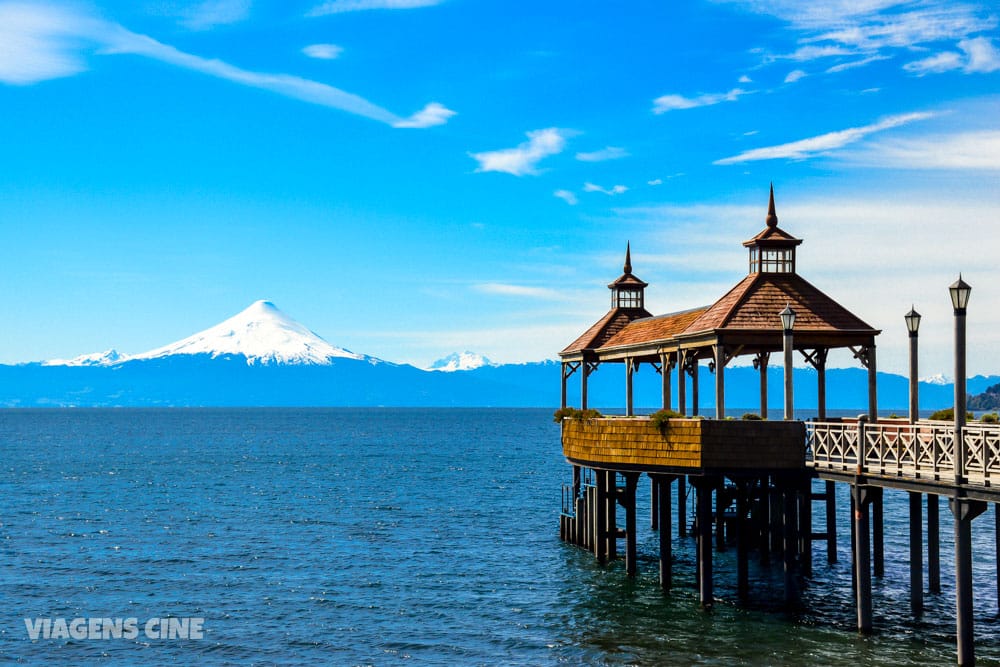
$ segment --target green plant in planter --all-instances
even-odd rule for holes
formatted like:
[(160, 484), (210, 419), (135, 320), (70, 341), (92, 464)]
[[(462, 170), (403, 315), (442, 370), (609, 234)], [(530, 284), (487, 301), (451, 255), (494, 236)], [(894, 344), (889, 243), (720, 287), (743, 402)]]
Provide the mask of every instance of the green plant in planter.
[(988, 423), (993, 424), (1000, 423), (1000, 415), (996, 412), (991, 413), (984, 413), (980, 418), (981, 423)]
[[(927, 419), (942, 421), (954, 421), (954, 408), (952, 407), (939, 410), (931, 414)], [(967, 412), (967, 421), (973, 420), (974, 416), (972, 412)]]
[(742, 415), (741, 420), (762, 420), (762, 418), (758, 413), (747, 412)]
[(661, 433), (669, 428), (669, 419), (684, 418), (684, 415), (670, 409), (662, 409), (650, 415), (650, 420), (653, 426), (657, 428)]
[(602, 417), (601, 413), (594, 409), (590, 409), (582, 410), (571, 407), (565, 407), (555, 411), (553, 420), (557, 423), (561, 423), (565, 418), (569, 418), (583, 420), (588, 420)]

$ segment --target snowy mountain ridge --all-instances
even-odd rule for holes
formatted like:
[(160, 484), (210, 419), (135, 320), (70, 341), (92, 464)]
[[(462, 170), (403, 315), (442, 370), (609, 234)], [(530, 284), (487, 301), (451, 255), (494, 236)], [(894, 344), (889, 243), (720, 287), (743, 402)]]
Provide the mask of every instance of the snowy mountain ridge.
[(208, 355), (212, 358), (229, 355), (244, 355), (248, 365), (288, 364), (293, 365), (331, 365), (335, 359), (363, 360), (374, 364), (383, 363), (380, 359), (357, 353), (332, 345), (306, 327), (285, 314), (269, 301), (259, 300), (232, 317), (216, 325), (178, 341), (137, 355), (123, 355), (114, 350), (86, 355), (69, 360), (44, 361), (44, 365), (87, 366), (114, 366), (128, 361), (160, 359), (177, 355)]
[(445, 372), (466, 371), (488, 366), (498, 366), (481, 354), (466, 351), (459, 353), (453, 353), (432, 363), (426, 370)]

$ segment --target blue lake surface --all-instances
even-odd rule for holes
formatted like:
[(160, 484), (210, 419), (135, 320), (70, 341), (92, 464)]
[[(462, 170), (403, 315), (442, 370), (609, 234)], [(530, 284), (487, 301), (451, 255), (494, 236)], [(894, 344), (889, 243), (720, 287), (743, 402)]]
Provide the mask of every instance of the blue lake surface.
[[(601, 568), (590, 555), (557, 539), (560, 485), (570, 479), (550, 410), (480, 409), (177, 409), (0, 411), (0, 662), (35, 664), (610, 664), (942, 665), (954, 663), (954, 603), (950, 513), (942, 500), (942, 593), (926, 598), (927, 613), (918, 621), (909, 616), (906, 495), (886, 491), (886, 577), (874, 580), (875, 636), (857, 636), (851, 587), (846, 485), (839, 485), (840, 562), (828, 566), (823, 542), (815, 545), (815, 573), (805, 586), (801, 610), (784, 611), (781, 565), (762, 568), (751, 560), (752, 603), (736, 604), (734, 549), (715, 555), (717, 605), (711, 613), (699, 612), (694, 584), (693, 539), (675, 539), (675, 590), (663, 596), (656, 581), (657, 535), (640, 521), (640, 577), (630, 582), (620, 561)], [(203, 639), (29, 639), (24, 618), (203, 617)], [(974, 523), (976, 641), (979, 664), (1000, 664), (993, 508)], [(648, 481), (640, 483), (640, 517), (648, 516)], [(822, 522), (822, 507), (816, 503), (817, 530)]]

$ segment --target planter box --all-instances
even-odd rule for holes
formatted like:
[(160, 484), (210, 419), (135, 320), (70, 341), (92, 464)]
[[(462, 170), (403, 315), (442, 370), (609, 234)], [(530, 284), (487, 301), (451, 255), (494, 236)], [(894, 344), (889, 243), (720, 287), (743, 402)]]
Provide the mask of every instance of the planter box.
[(685, 419), (671, 419), (662, 432), (647, 418), (612, 418), (586, 420), (565, 419), (562, 424), (562, 443), (564, 455), (570, 463), (596, 468), (645, 471), (682, 472), (686, 474), (735, 470), (737, 471), (804, 469), (806, 436), (804, 423), (795, 421), (753, 421)]

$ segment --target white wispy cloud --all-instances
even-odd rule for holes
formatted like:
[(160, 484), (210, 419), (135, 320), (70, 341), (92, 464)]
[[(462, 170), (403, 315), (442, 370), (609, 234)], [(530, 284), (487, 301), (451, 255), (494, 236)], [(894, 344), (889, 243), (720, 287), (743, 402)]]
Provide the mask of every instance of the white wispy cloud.
[(344, 111), (382, 122), (394, 127), (427, 127), (444, 123), (454, 112), (437, 103), (431, 103), (409, 118), (401, 117), (357, 95), (323, 83), (288, 74), (260, 72), (244, 69), (218, 59), (209, 59), (185, 52), (147, 36), (132, 32), (120, 25), (53, 5), (29, 5), (17, 3), (0, 4), (0, 82), (28, 84), (79, 73), (87, 68), (82, 54), (87, 50), (104, 55), (124, 54), (137, 55), (241, 85), (262, 89), (291, 98)]
[(612, 160), (624, 158), (630, 155), (626, 150), (620, 147), (610, 146), (600, 150), (591, 152), (578, 152), (575, 156), (577, 160), (587, 162), (596, 162)]
[(28, 85), (46, 80), (74, 75), (87, 69), (86, 63), (80, 52), (85, 46), (94, 46), (95, 37), (100, 30), (99, 22), (75, 11), (49, 6), (24, 3), (0, 3), (0, 81), (10, 84)]
[(865, 66), (874, 62), (882, 60), (887, 60), (889, 56), (881, 56), (875, 55), (861, 59), (838, 64), (829, 67), (824, 71), (827, 73), (836, 73)]
[(655, 179), (654, 179), (647, 181), (647, 185), (652, 186), (658, 186), (662, 184), (663, 180), (659, 178)]
[(774, 146), (753, 149), (734, 156), (718, 160), (712, 164), (727, 165), (754, 161), (776, 159), (806, 159), (825, 154), (858, 141), (871, 134), (929, 118), (936, 115), (930, 112), (915, 112), (891, 116), (869, 125), (831, 132), (809, 138)]
[(653, 113), (662, 114), (670, 111), (695, 108), (714, 105), (723, 102), (733, 102), (749, 92), (739, 88), (735, 88), (725, 93), (704, 94), (693, 97), (687, 97), (675, 94), (665, 95), (654, 99)]
[(536, 165), (543, 159), (564, 151), (567, 136), (571, 133), (558, 128), (547, 128), (526, 133), (528, 141), (521, 143), (518, 147), (468, 154), (480, 164), (476, 172), (489, 172), (493, 171), (507, 173), (517, 176), (532, 175), (539, 173)]
[(921, 169), (1000, 171), (1000, 130), (981, 130), (942, 134), (938, 134), (900, 140), (877, 142), (856, 153), (850, 154), (845, 158), (876, 168), (907, 169)]
[(558, 299), (562, 297), (558, 291), (548, 288), (528, 286), (506, 283), (489, 282), (477, 284), (472, 287), (475, 291), (483, 293), (504, 296), (518, 297), (522, 298), (525, 297), (539, 299)]
[[(798, 47), (789, 54), (764, 53), (765, 64), (781, 60), (806, 61), (832, 57), (862, 57), (845, 66), (856, 67), (918, 48), (933, 48), (943, 42), (955, 42), (973, 39), (998, 25), (997, 14), (980, 5), (942, 0), (923, 0), (916, 2), (901, 0), (830, 0), (822, 3), (793, 0), (715, 0), (739, 5), (753, 12), (774, 16), (786, 22), (791, 32), (797, 36)], [(927, 63), (940, 67), (940, 61)]]
[(806, 72), (800, 69), (797, 69), (790, 72), (784, 79), (784, 83), (793, 83), (798, 81), (807, 76), (808, 76)]
[(752, 82), (752, 80), (749, 76), (745, 75), (741, 75), (738, 80), (739, 83), (744, 84), (748, 84)]
[(193, 30), (203, 30), (210, 29), (219, 25), (226, 25), (242, 21), (249, 17), (251, 6), (251, 0), (205, 0), (186, 11), (184, 19), (182, 23), (187, 27)]
[(556, 191), (552, 194), (556, 197), (561, 199), (571, 206), (574, 206), (578, 204), (578, 200), (575, 194), (568, 190), (561, 189)]
[(963, 64), (963, 60), (960, 53), (948, 51), (938, 53), (932, 56), (916, 61), (909, 62), (903, 66), (904, 70), (920, 75), (932, 73), (939, 73), (961, 68)]
[(436, 102), (432, 102), (419, 111), (407, 118), (398, 120), (392, 123), (392, 126), (398, 128), (425, 128), (445, 124), (447, 120), (457, 113)]
[(628, 191), (628, 187), (621, 185), (615, 185), (610, 188), (606, 188), (589, 182), (586, 182), (583, 187), (585, 192), (599, 192), (611, 196), (623, 194)]
[(340, 13), (378, 9), (412, 9), (440, 5), (444, 0), (332, 0), (317, 6), (308, 13), (309, 16), (319, 16)]
[(1000, 70), (1000, 51), (995, 47), (990, 39), (985, 37), (978, 37), (973, 39), (961, 40), (958, 45), (962, 52), (944, 51), (923, 59), (904, 64), (904, 70), (921, 76), (932, 73), (939, 73), (959, 69), (966, 73), (988, 73)]
[(783, 54), (771, 54), (765, 57), (765, 62), (775, 62), (784, 60), (796, 62), (807, 62), (824, 58), (848, 56), (857, 55), (857, 50), (837, 45), (806, 45), (801, 46), (791, 53)]
[(302, 53), (312, 58), (327, 60), (337, 59), (343, 51), (343, 47), (334, 44), (324, 43), (307, 45), (302, 49)]
[(965, 53), (967, 58), (964, 70), (968, 72), (986, 73), (1000, 70), (1000, 53), (989, 38), (982, 37), (960, 41), (959, 46)]

